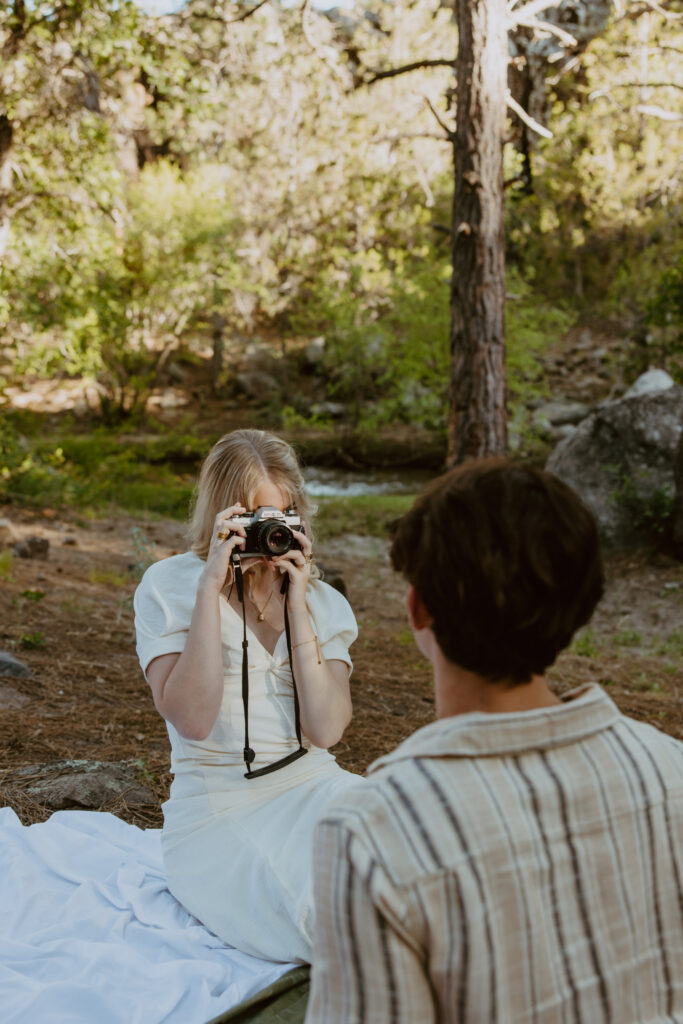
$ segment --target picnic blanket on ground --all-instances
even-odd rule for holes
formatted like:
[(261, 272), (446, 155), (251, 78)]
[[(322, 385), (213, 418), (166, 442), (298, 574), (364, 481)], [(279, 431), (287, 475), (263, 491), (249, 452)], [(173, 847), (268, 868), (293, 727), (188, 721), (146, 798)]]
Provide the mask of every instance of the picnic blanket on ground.
[(58, 811), (46, 822), (24, 827), (10, 807), (0, 809), (0, 1006), (4, 1024), (204, 1024), (260, 992), (292, 970), (294, 965), (267, 962), (226, 946), (183, 909), (166, 888), (161, 855), (159, 830), (142, 830), (106, 813), (87, 811)]

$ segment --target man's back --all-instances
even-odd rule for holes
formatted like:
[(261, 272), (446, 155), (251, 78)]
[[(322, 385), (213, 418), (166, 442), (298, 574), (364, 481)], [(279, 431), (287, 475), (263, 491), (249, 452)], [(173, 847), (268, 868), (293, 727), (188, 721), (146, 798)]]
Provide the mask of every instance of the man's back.
[(318, 827), (315, 882), (318, 925), (309, 1022), (494, 1022), (651, 1024), (656, 1021), (683, 1021), (683, 745), (651, 728), (623, 717), (599, 687), (590, 687), (561, 706), (509, 714), (476, 713), (442, 719), (424, 728), (372, 768), (368, 786), (338, 799)]

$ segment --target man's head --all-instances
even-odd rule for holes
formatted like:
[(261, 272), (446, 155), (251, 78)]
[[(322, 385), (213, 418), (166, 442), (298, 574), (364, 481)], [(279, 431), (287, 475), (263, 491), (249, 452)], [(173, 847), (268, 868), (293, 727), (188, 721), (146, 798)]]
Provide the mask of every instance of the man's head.
[(576, 629), (588, 621), (603, 592), (603, 572), (597, 528), (591, 513), (568, 486), (551, 474), (503, 459), (486, 459), (466, 463), (437, 479), (396, 524), (391, 552), (392, 564), (412, 585), (429, 616), (431, 629), (444, 656), (452, 663), (493, 682), (508, 679), (520, 684), (544, 673), (570, 641)]

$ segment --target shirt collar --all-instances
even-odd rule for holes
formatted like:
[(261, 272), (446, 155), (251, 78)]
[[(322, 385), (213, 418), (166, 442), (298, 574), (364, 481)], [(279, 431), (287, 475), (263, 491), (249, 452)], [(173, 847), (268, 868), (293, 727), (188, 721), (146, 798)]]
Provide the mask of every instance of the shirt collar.
[(542, 750), (574, 743), (613, 726), (620, 717), (619, 709), (597, 684), (589, 684), (564, 694), (561, 704), (527, 711), (495, 714), (475, 712), (439, 719), (421, 728), (394, 750), (371, 764), (368, 773), (397, 761), (420, 757), (475, 757), (511, 755), (533, 750)]

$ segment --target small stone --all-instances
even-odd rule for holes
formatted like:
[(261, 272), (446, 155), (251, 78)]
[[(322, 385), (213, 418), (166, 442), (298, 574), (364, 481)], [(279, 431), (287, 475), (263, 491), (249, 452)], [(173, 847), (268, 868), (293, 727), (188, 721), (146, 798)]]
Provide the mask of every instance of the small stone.
[(27, 559), (40, 559), (45, 560), (48, 556), (50, 544), (47, 538), (36, 536), (30, 536), (14, 544), (14, 551), (19, 557)]
[(30, 668), (7, 652), (0, 652), (0, 676), (10, 676), (18, 678), (23, 678), (28, 677), (32, 674)]
[(63, 539), (62, 544), (64, 546), (78, 546), (78, 542), (77, 538), (73, 535), (68, 535)]
[(0, 684), (0, 709), (5, 710), (14, 709), (18, 709), (23, 707), (31, 701), (28, 696), (5, 684)]

